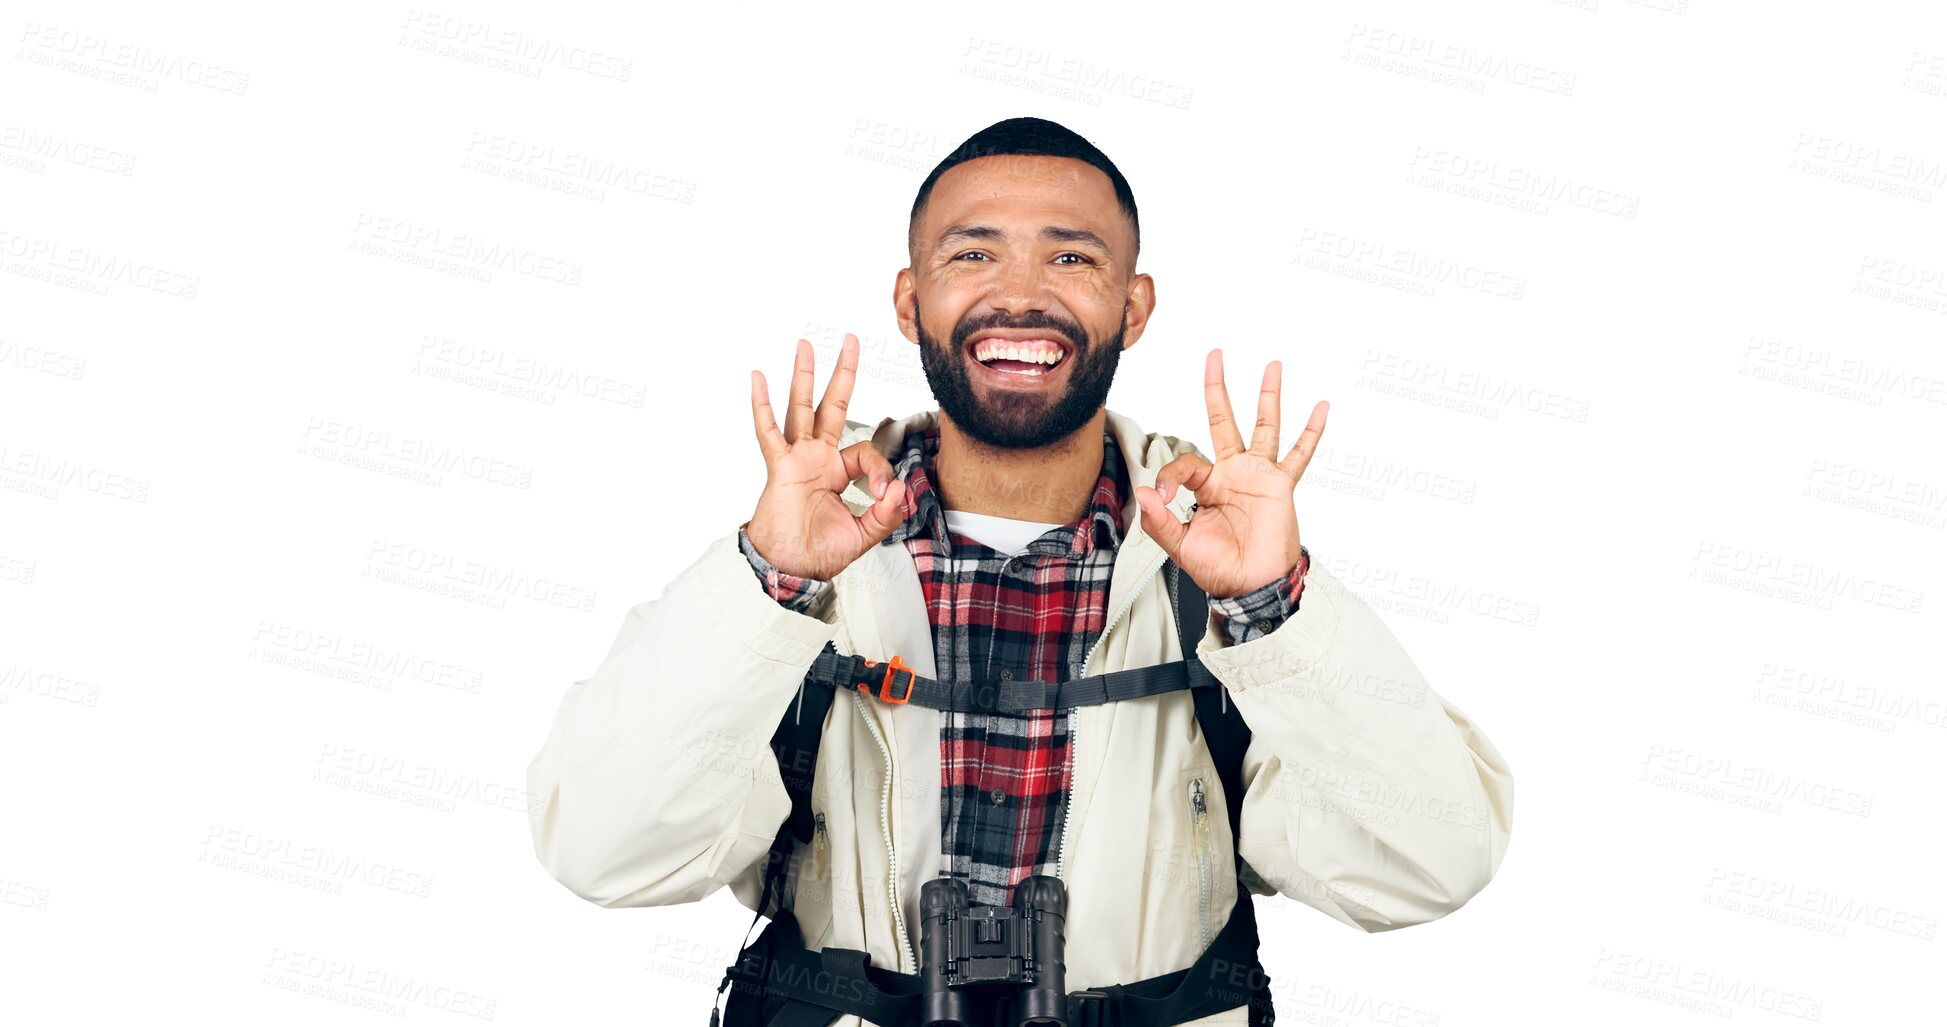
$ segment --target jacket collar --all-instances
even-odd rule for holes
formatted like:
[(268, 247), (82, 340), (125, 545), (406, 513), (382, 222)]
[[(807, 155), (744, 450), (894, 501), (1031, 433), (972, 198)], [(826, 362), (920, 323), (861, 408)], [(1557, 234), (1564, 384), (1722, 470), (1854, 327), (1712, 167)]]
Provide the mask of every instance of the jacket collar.
[[(1191, 442), (1159, 433), (1145, 433), (1134, 419), (1105, 408), (1106, 429), (1115, 441), (1124, 461), (1128, 490), (1123, 499), (1123, 522), (1126, 527), (1113, 562), (1108, 608), (1113, 612), (1145, 585), (1165, 557), (1157, 543), (1144, 531), (1134, 489), (1141, 485), (1153, 486), (1162, 467), (1181, 454), (1199, 452)], [(848, 421), (840, 441), (841, 447), (867, 439), (891, 462), (895, 462), (905, 439), (912, 431), (938, 427), (938, 410), (934, 409), (882, 420), (875, 425)], [(915, 596), (919, 592), (916, 568), (902, 546), (873, 546), (876, 574), (911, 580), (909, 589), (902, 584), (901, 590)], [(841, 497), (859, 514), (874, 501), (861, 478), (850, 484)], [(1166, 506), (1180, 520), (1187, 520), (1194, 497), (1187, 489), (1179, 488)], [(901, 615), (886, 610), (887, 617)]]
[[(1111, 431), (1103, 430), (1103, 459), (1095, 487), (1091, 490), (1089, 504), (1082, 517), (1065, 525), (1065, 531), (1032, 540), (1027, 547), (1030, 552), (1061, 557), (1085, 558), (1099, 545), (1112, 549), (1120, 544), (1124, 523), (1123, 504), (1128, 492), (1126, 465)], [(895, 476), (905, 482), (906, 519), (879, 544), (892, 544), (923, 533), (933, 541), (936, 553), (953, 553), (937, 478), (937, 456), (940, 434), (937, 425), (909, 432), (892, 462)]]
[[(1122, 520), (1127, 529), (1122, 540), (1125, 544), (1143, 533), (1134, 490), (1137, 486), (1153, 485), (1164, 464), (1184, 453), (1199, 452), (1192, 443), (1172, 436), (1144, 432), (1134, 419), (1105, 407), (1106, 431), (1115, 441), (1124, 461), (1128, 490), (1123, 498)], [(896, 418), (888, 416), (873, 426), (851, 421), (841, 435), (841, 447), (867, 438), (892, 464), (898, 462), (906, 436), (916, 430), (938, 429), (938, 412), (935, 408)], [(1194, 496), (1180, 488), (1166, 505), (1184, 520)], [(843, 498), (858, 508), (873, 502), (858, 479), (845, 492)]]

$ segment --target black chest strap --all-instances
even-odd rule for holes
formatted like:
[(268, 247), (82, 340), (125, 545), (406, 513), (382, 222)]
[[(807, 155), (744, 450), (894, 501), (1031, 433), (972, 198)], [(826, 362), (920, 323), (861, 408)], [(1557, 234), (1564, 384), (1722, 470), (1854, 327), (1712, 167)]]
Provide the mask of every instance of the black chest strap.
[(858, 656), (841, 654), (828, 642), (807, 675), (807, 685), (842, 690), (856, 688), (884, 702), (916, 705), (937, 710), (967, 713), (1022, 713), (1033, 710), (1061, 710), (1139, 698), (1184, 689), (1218, 694), (1221, 684), (1199, 661), (1185, 659), (1058, 682), (1017, 680), (1007, 671), (991, 680), (944, 682), (912, 672), (897, 656), (883, 663)]

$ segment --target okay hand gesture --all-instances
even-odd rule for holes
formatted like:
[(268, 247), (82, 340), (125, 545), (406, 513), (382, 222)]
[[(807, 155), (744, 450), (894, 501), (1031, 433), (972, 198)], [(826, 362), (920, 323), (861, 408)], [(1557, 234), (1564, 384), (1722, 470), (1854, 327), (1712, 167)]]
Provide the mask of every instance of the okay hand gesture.
[[(1174, 563), (1211, 597), (1235, 597), (1288, 575), (1300, 558), (1300, 536), (1292, 494), (1323, 434), (1329, 403), (1317, 402), (1304, 429), (1282, 460), (1278, 460), (1281, 363), (1273, 360), (1265, 369), (1253, 436), (1247, 448), (1235, 423), (1224, 380), (1221, 350), (1213, 349), (1206, 358), (1204, 391), (1213, 441), (1214, 464), (1192, 453), (1176, 457), (1159, 472), (1155, 485), (1136, 488), (1144, 531), (1156, 539)], [(1196, 509), (1188, 522), (1180, 522), (1164, 505), (1178, 484), (1194, 493)]]
[[(809, 342), (798, 340), (785, 424), (781, 431), (774, 418), (763, 373), (752, 371), (751, 396), (757, 440), (767, 465), (767, 483), (745, 531), (761, 557), (784, 573), (827, 581), (892, 532), (905, 519), (903, 482), (893, 479), (890, 463), (866, 438), (840, 451), (838, 444), (858, 366), (858, 339), (847, 333), (822, 401), (813, 410), (814, 356)], [(869, 477), (869, 488), (878, 499), (861, 515), (854, 515), (840, 494), (853, 480)]]

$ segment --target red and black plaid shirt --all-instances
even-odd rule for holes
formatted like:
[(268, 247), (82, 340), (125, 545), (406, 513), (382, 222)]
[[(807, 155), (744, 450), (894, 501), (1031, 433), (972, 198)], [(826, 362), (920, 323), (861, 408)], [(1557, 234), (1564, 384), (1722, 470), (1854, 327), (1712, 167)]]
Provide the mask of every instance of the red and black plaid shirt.
[[(905, 544), (916, 564), (932, 627), (939, 680), (992, 680), (1007, 669), (1020, 679), (1060, 682), (1078, 677), (1086, 655), (1105, 627), (1112, 566), (1125, 527), (1122, 510), (1128, 493), (1126, 468), (1112, 433), (1104, 433), (1104, 463), (1088, 509), (1078, 521), (1046, 531), (1017, 555), (1003, 554), (949, 528), (928, 471), (940, 443), (937, 426), (908, 433), (893, 464), (894, 474), (905, 482), (906, 520), (880, 544)], [(1006, 905), (1015, 884), (1031, 874), (1053, 874), (1071, 771), (1068, 713), (1045, 710), (1016, 714), (943, 713), (941, 747), (941, 874), (965, 880), (976, 905)], [(1301, 559), (1288, 575), (1238, 597), (1209, 599), (1210, 609), (1233, 645), (1273, 631), (1298, 605), (1310, 556), (1301, 546)], [(756, 552), (740, 528), (739, 544), (769, 594), (787, 607), (803, 613), (831, 584), (779, 572)]]

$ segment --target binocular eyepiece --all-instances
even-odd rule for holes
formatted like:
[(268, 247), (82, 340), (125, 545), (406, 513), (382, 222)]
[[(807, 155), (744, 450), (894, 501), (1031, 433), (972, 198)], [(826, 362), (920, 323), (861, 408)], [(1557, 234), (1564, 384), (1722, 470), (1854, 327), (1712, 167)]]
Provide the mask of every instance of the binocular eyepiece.
[(1064, 885), (1054, 876), (1033, 875), (1016, 885), (1012, 906), (969, 907), (969, 890), (963, 881), (945, 877), (924, 883), (921, 889), (922, 1007), (921, 1024), (925, 1027), (985, 1027), (971, 1023), (973, 991), (999, 992), (995, 1001), (1011, 1003), (1013, 1024), (1067, 1026), (1063, 951), (1066, 904)]

